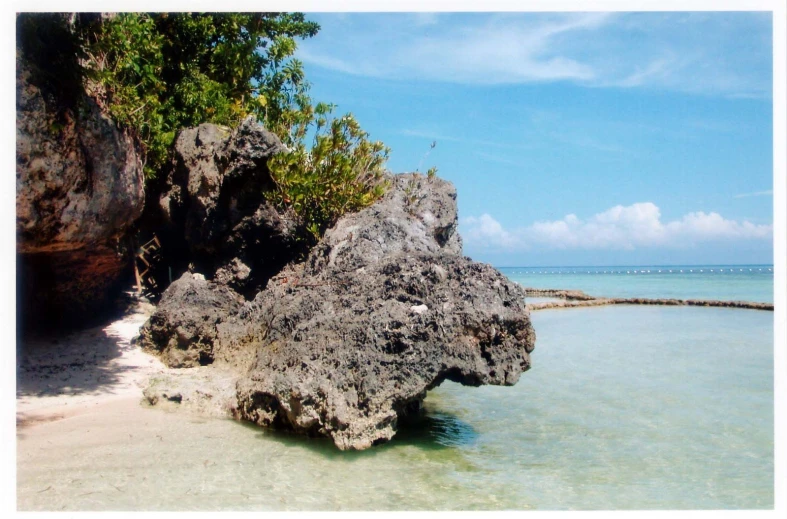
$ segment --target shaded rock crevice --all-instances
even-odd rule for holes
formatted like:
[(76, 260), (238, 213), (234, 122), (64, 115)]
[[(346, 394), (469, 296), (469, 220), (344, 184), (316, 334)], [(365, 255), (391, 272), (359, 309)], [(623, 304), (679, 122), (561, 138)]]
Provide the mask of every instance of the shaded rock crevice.
[(141, 227), (155, 230), (164, 245), (166, 271), (159, 273), (162, 286), (167, 286), (170, 269), (175, 279), (188, 270), (201, 273), (211, 280), (231, 288), (250, 299), (266, 284), (267, 280), (302, 251), (303, 243), (297, 239), (301, 230), (296, 217), (291, 211), (276, 209), (263, 195), (275, 187), (267, 165), (268, 158), (284, 149), (278, 137), (264, 129), (254, 118), (248, 117), (235, 130), (209, 123), (180, 131), (174, 146), (174, 157), (170, 172), (151, 189), (152, 202), (147, 205)]

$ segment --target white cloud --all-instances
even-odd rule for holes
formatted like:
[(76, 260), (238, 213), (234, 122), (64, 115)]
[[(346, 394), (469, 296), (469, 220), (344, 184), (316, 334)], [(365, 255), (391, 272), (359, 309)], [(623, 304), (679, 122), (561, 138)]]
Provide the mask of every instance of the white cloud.
[(526, 227), (508, 230), (488, 214), (463, 219), (461, 232), (467, 245), (487, 250), (517, 251), (536, 248), (559, 249), (631, 250), (652, 247), (681, 248), (690, 247), (709, 242), (732, 241), (755, 239), (760, 240), (772, 239), (773, 226), (725, 219), (717, 213), (694, 212), (684, 215), (681, 219), (662, 223), (660, 209), (650, 201), (626, 206), (618, 205), (584, 220), (571, 213), (560, 220), (536, 222)]
[(757, 13), (400, 13), (365, 14), (355, 13), (338, 20), (329, 13), (317, 16), (323, 27), (318, 37), (302, 42), (298, 55), (304, 62), (350, 74), (390, 79), (443, 81), (470, 84), (509, 84), (554, 81), (568, 81), (594, 87), (654, 88), (732, 97), (769, 98), (771, 86), (770, 19)]
[(592, 67), (565, 56), (555, 55), (550, 50), (551, 40), (565, 33), (592, 30), (602, 25), (611, 15), (604, 13), (569, 14), (528, 20), (500, 15), (478, 15), (471, 22), (462, 24), (439, 23), (447, 17), (431, 13), (389, 14), (358, 18), (358, 24), (350, 28), (344, 27), (340, 34), (329, 33), (330, 25), (324, 24), (322, 35), (302, 43), (297, 56), (305, 62), (351, 74), (387, 78), (411, 78), (477, 84), (499, 84), (568, 79), (575, 80), (590, 80), (595, 75)]
[(469, 242), (478, 243), (490, 243), (502, 248), (517, 247), (517, 243), (510, 233), (506, 231), (502, 228), (501, 224), (488, 214), (484, 214), (479, 217), (469, 217), (464, 219), (462, 223), (468, 226), (468, 229), (462, 233), (465, 240)]

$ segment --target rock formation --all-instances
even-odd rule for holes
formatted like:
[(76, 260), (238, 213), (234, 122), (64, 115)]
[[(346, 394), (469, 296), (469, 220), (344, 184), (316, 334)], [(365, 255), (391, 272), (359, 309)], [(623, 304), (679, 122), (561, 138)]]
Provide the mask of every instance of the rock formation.
[(167, 257), (177, 274), (189, 265), (209, 278), (243, 293), (251, 295), (290, 260), (299, 249), (295, 236), (297, 230), (294, 215), (278, 211), (262, 195), (274, 187), (267, 166), (267, 158), (283, 149), (279, 138), (266, 130), (250, 116), (234, 130), (208, 123), (181, 131), (176, 140), (174, 165), (161, 187), (157, 202), (149, 204), (147, 227), (155, 228), (163, 242)]
[(16, 190), (18, 274), (22, 298), (20, 310), (30, 318), (40, 318), (42, 312), (78, 314), (92, 311), (104, 304), (107, 291), (128, 265), (128, 249), (122, 241), (127, 230), (142, 213), (144, 201), (144, 182), (142, 162), (131, 136), (115, 124), (80, 84), (68, 100), (58, 99), (36, 82), (33, 67), (18, 47), (16, 80)]
[(202, 275), (187, 273), (170, 285), (163, 295), (153, 315), (144, 325), (139, 342), (141, 346), (159, 352), (164, 363), (172, 368), (189, 367), (211, 364), (214, 359), (214, 346), (217, 336), (217, 325), (237, 313), (243, 298), (225, 286), (209, 283)]
[[(170, 312), (177, 304), (188, 305), (183, 288), (197, 284), (205, 291), (223, 290), (218, 283), (180, 279), (163, 295), (162, 304), (143, 330), (140, 340), (151, 350), (160, 351), (164, 360), (181, 359), (182, 337), (195, 344), (211, 344), (209, 348), (216, 369), (233, 368), (238, 378), (234, 402), (229, 403), (235, 417), (265, 426), (330, 437), (340, 449), (363, 449), (393, 438), (399, 417), (418, 410), (428, 390), (447, 379), (473, 386), (484, 384), (511, 385), (529, 368), (535, 337), (524, 302), (525, 291), (491, 267), (461, 256), (461, 242), (457, 232), (456, 191), (448, 182), (411, 174), (392, 176), (390, 190), (382, 200), (363, 211), (341, 218), (302, 263), (290, 263), (251, 300), (238, 307), (228, 304), (220, 316), (211, 304), (198, 303), (195, 318)], [(154, 330), (186, 329), (181, 335)], [(149, 390), (151, 402), (159, 398)], [(166, 385), (168, 394), (178, 391)], [(194, 327), (197, 321), (208, 328)]]
[(121, 287), (131, 285), (133, 258), (142, 243), (157, 235), (164, 260), (152, 268), (150, 275), (159, 286), (166, 286), (190, 267), (250, 297), (300, 251), (301, 243), (295, 240), (296, 226), (293, 216), (268, 204), (262, 194), (273, 187), (266, 160), (283, 147), (278, 138), (249, 118), (233, 131), (210, 123), (181, 131), (175, 143), (173, 164), (165, 166), (157, 178), (145, 182), (142, 159), (134, 137), (109, 118), (103, 86), (82, 75), (76, 49), (58, 49), (70, 45), (77, 24), (112, 17), (104, 14), (23, 14), (17, 16), (17, 134), (16, 147), (18, 307), (24, 323), (36, 326), (57, 323), (74, 325), (108, 307)]

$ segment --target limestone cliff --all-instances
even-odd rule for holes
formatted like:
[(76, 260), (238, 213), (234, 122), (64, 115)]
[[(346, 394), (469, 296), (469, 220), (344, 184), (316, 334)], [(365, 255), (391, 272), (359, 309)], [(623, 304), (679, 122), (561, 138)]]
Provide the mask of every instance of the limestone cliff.
[(105, 305), (109, 287), (116, 283), (129, 264), (129, 245), (125, 241), (127, 231), (142, 213), (144, 202), (144, 180), (142, 160), (131, 135), (117, 126), (85, 88), (87, 83), (65, 83), (60, 91), (45, 88), (23, 49), (18, 47), (16, 78), (16, 188), (18, 285), (20, 289), (20, 312), (27, 321), (45, 322), (47, 316), (57, 319), (84, 316)]

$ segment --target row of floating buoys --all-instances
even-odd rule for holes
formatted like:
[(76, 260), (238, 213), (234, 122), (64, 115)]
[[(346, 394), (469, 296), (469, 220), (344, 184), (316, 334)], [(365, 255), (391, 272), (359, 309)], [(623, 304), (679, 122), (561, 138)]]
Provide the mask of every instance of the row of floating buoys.
[(539, 274), (537, 275), (546, 274), (626, 274), (677, 273), (723, 273), (727, 272), (731, 273), (738, 272), (772, 272), (773, 268), (758, 268), (740, 268), (736, 269), (732, 268), (694, 269), (659, 269), (647, 270), (643, 269), (637, 270), (630, 270), (578, 271), (515, 271), (511, 274)]

